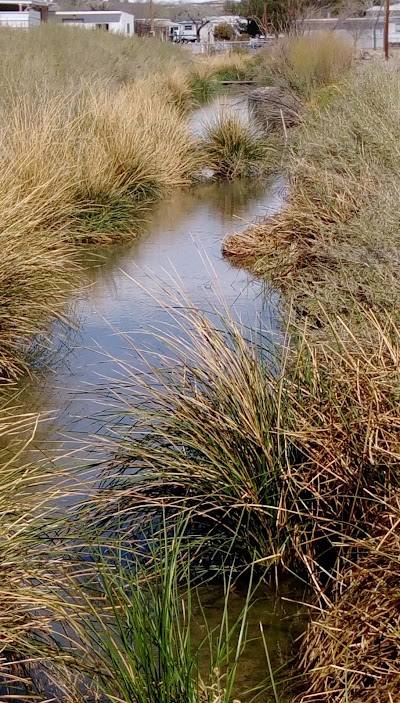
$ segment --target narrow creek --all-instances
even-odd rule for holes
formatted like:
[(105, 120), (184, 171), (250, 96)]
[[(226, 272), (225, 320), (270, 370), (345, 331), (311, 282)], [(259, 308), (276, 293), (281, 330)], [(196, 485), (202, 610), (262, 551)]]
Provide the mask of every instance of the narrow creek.
[[(76, 329), (70, 332), (54, 329), (58, 350), (53, 363), (49, 363), (40, 380), (28, 383), (22, 390), (21, 400), (29, 411), (51, 412), (53, 419), (40, 426), (31, 457), (59, 455), (73, 449), (77, 440), (102, 433), (102, 421), (99, 415), (103, 402), (97, 390), (102, 376), (113, 376), (116, 369), (115, 359), (122, 359), (133, 351), (127, 349), (127, 339), (131, 339), (138, 348), (145, 342), (146, 331), (163, 320), (167, 312), (150, 296), (156, 280), (178, 280), (193, 303), (202, 308), (212, 305), (218, 288), (235, 318), (252, 328), (260, 327), (272, 335), (277, 331), (276, 307), (273, 300), (265, 301), (261, 283), (252, 279), (245, 271), (233, 269), (221, 256), (221, 242), (226, 233), (240, 230), (256, 219), (277, 211), (281, 206), (286, 184), (280, 176), (268, 182), (207, 183), (186, 192), (177, 192), (159, 205), (151, 215), (144, 235), (136, 241), (85, 253), (84, 259), (91, 283), (73, 304)], [(250, 613), (248, 639), (238, 677), (238, 691), (248, 690), (267, 677), (265, 657), (259, 636), (259, 621), (263, 623), (273, 667), (277, 668), (292, 655), (294, 638), (304, 629), (304, 613), (294, 601), (304, 599), (298, 582), (286, 582), (278, 597), (274, 590), (263, 589)], [(222, 595), (219, 586), (208, 586), (200, 592), (209, 627), (219, 625), (222, 606)], [(233, 619), (239, 615), (246, 595), (238, 589), (231, 597), (231, 614)], [(220, 100), (193, 118), (193, 126), (200, 130), (204, 114), (208, 119), (222, 105)], [(200, 618), (195, 624), (198, 640), (204, 635)], [(230, 100), (231, 108), (243, 110), (243, 101)]]

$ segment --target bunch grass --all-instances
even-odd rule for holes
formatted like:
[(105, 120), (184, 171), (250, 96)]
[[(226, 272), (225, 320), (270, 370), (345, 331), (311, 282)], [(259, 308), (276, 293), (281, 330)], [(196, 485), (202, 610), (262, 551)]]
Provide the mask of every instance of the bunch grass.
[(232, 180), (270, 173), (277, 164), (277, 151), (272, 143), (267, 141), (265, 137), (256, 126), (239, 115), (222, 112), (212, 121), (207, 124), (203, 140), (203, 149), (207, 166), (212, 169), (214, 178), (219, 179)]

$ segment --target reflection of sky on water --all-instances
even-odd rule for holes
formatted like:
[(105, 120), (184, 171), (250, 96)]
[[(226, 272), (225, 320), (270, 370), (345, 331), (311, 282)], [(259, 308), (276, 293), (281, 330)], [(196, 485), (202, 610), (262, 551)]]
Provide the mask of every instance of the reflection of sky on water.
[[(247, 326), (271, 331), (276, 327), (273, 308), (263, 300), (261, 283), (253, 280), (245, 271), (234, 269), (221, 257), (221, 241), (227, 233), (245, 228), (251, 222), (280, 207), (284, 184), (280, 178), (268, 185), (259, 183), (211, 184), (200, 186), (192, 192), (177, 192), (169, 200), (161, 204), (149, 222), (146, 235), (134, 243), (115, 246), (101, 251), (89, 261), (91, 285), (74, 305), (80, 328), (65, 340), (66, 352), (43, 380), (40, 389), (33, 384), (25, 393), (26, 401), (33, 410), (54, 410), (58, 416), (52, 427), (46, 424), (39, 432), (36, 445), (45, 450), (50, 450), (51, 442), (62, 434), (72, 432), (75, 436), (82, 437), (101, 431), (101, 422), (93, 417), (101, 408), (102, 396), (96, 395), (96, 388), (104, 384), (100, 376), (112, 376), (119, 372), (110, 357), (125, 359), (135, 356), (128, 340), (132, 339), (135, 347), (147, 347), (149, 343), (148, 331), (170, 320), (160, 303), (169, 304), (169, 294), (163, 289), (164, 283), (174, 290), (176, 280), (194, 305), (207, 309), (216, 303), (216, 295), (223, 298), (235, 318)], [(71, 444), (65, 440), (65, 447)]]

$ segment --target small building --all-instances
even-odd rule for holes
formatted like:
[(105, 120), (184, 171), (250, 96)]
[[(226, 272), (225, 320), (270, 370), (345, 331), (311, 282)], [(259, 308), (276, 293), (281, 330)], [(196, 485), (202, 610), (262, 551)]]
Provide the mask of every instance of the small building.
[(0, 26), (7, 27), (27, 29), (33, 27), (39, 26), (44, 16), (48, 9), (48, 3), (43, 0), (38, 0), (38, 2), (33, 2), (33, 0), (20, 1), (6, 0), (0, 0)]
[(134, 16), (130, 13), (114, 10), (107, 11), (99, 10), (91, 11), (57, 11), (54, 13), (56, 22), (72, 26), (80, 26), (89, 29), (99, 29), (128, 36), (134, 34)]

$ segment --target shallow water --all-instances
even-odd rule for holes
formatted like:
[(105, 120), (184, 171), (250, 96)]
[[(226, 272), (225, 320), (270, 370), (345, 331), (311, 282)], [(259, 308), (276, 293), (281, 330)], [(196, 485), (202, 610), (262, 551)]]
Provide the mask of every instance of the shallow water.
[(227, 233), (243, 229), (252, 221), (280, 208), (285, 184), (281, 177), (268, 182), (248, 182), (201, 185), (191, 192), (178, 192), (159, 205), (147, 226), (147, 233), (134, 243), (116, 245), (105, 249), (87, 252), (86, 261), (91, 282), (82, 297), (74, 302), (74, 314), (79, 329), (63, 334), (58, 330), (53, 330), (60, 352), (38, 384), (29, 384), (24, 391), (26, 405), (32, 410), (53, 411), (57, 416), (55, 422), (46, 423), (38, 432), (36, 447), (40, 450), (55, 440), (64, 442), (64, 447), (70, 447), (70, 440), (64, 436), (72, 431), (75, 437), (101, 432), (102, 422), (94, 416), (99, 411), (102, 400), (95, 389), (101, 382), (101, 376), (114, 376), (118, 367), (113, 358), (124, 359), (132, 354), (127, 337), (137, 346), (146, 345), (148, 330), (166, 320), (168, 316), (161, 304), (153, 299), (154, 294), (165, 304), (170, 303), (168, 293), (160, 289), (160, 280), (174, 290), (175, 284), (186, 292), (192, 302), (202, 308), (217, 304), (217, 298), (222, 296), (233, 315), (245, 325), (254, 328), (262, 327), (272, 337), (277, 331), (276, 311), (273, 300), (265, 301), (261, 283), (252, 279), (246, 272), (232, 268), (221, 256), (221, 241)]
[[(75, 462), (84, 460), (86, 449), (76, 452), (76, 440), (81, 438), (85, 445), (88, 437), (102, 434), (104, 421), (97, 413), (103, 408), (104, 396), (98, 389), (104, 385), (104, 376), (114, 377), (119, 372), (115, 359), (130, 359), (135, 354), (129, 340), (137, 347), (146, 346), (148, 330), (166, 321), (167, 314), (162, 304), (170, 302), (165, 286), (172, 290), (179, 285), (195, 305), (208, 309), (222, 297), (234, 317), (247, 327), (260, 329), (273, 341), (279, 331), (275, 298), (264, 299), (261, 282), (253, 280), (246, 272), (232, 268), (221, 256), (221, 241), (227, 233), (246, 228), (250, 222), (280, 209), (285, 192), (285, 182), (279, 176), (268, 183), (261, 181), (201, 185), (188, 192), (177, 192), (157, 207), (150, 217), (145, 234), (135, 242), (87, 251), (83, 257), (91, 283), (82, 295), (73, 302), (76, 330), (68, 332), (54, 328), (54, 339), (58, 352), (39, 382), (28, 383), (22, 391), (21, 400), (29, 410), (54, 413), (54, 419), (40, 426), (30, 457), (59, 455), (64, 451), (75, 451)], [(266, 590), (258, 599), (250, 615), (250, 638), (240, 670), (238, 690), (249, 689), (267, 676), (266, 660), (259, 637), (259, 621), (263, 622), (273, 667), (278, 667), (292, 653), (293, 639), (305, 626), (297, 606), (281, 600), (273, 591)], [(208, 586), (202, 595), (208, 626), (218, 626), (221, 617), (222, 599), (219, 588)], [(246, 596), (239, 590), (231, 595), (232, 618), (239, 615)], [(198, 113), (193, 119), (193, 129), (198, 130), (215, 111), (215, 105)], [(298, 584), (287, 582), (283, 587), (286, 594), (295, 600), (299, 598)], [(247, 110), (242, 100), (234, 99), (228, 109)], [(204, 625), (200, 616), (195, 626), (195, 636), (201, 639)]]

